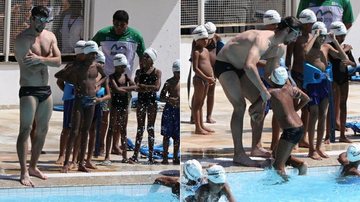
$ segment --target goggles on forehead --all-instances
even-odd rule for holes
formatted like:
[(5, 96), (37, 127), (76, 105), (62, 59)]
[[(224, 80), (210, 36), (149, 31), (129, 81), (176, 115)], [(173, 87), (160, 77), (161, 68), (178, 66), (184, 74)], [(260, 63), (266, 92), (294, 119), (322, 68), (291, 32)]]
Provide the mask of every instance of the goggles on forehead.
[(53, 21), (53, 18), (51, 17), (44, 17), (36, 16), (34, 17), (42, 23), (49, 23)]

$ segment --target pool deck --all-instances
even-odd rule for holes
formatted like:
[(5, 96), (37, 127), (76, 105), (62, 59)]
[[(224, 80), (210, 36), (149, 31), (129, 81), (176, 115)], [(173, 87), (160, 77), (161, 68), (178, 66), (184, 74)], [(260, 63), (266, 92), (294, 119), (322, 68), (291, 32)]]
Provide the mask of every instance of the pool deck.
[[(156, 177), (163, 175), (179, 175), (179, 165), (172, 165), (172, 160), (169, 160), (170, 165), (164, 165), (160, 164), (154, 165), (146, 165), (147, 158), (139, 158), (139, 164), (125, 164), (120, 162), (123, 157), (116, 155), (111, 155), (112, 162), (112, 166), (105, 166), (97, 165), (98, 169), (93, 170), (89, 173), (84, 173), (73, 170), (66, 174), (60, 173), (61, 165), (56, 165), (55, 162), (58, 157), (60, 135), (62, 128), (62, 112), (54, 111), (51, 118), (49, 131), (47, 135), (45, 144), (43, 150), (47, 153), (41, 155), (39, 160), (38, 167), (50, 178), (47, 180), (43, 180), (33, 177), (31, 178), (37, 187), (68, 186), (105, 185), (136, 184), (152, 184)], [(18, 134), (19, 122), (19, 109), (0, 109), (0, 129), (1, 133), (0, 138), (0, 188), (13, 188), (24, 187), (18, 182), (19, 178), (20, 168), (16, 151), (16, 142)], [(128, 132), (128, 137), (133, 141), (135, 140), (136, 130), (136, 113), (132, 109), (129, 115)], [(158, 111), (155, 127), (155, 144), (162, 144), (162, 137), (160, 134), (161, 117), (162, 113)], [(103, 155), (102, 157), (92, 159), (95, 164), (101, 163), (104, 159)], [(144, 134), (142, 145), (147, 145), (147, 131)], [(128, 151), (128, 157), (131, 157), (133, 151)], [(27, 158), (30, 159), (30, 154)]]
[[(213, 112), (213, 119), (216, 120), (216, 124), (204, 124), (208, 127), (216, 131), (210, 135), (197, 135), (193, 133), (195, 126), (189, 123), (190, 117), (190, 111), (188, 103), (186, 84), (182, 85), (181, 92), (181, 118), (182, 122), (181, 127), (181, 140), (182, 162), (191, 159), (196, 159), (200, 161), (203, 167), (216, 163), (224, 166), (227, 172), (235, 172), (261, 170), (261, 169), (234, 165), (232, 161), (233, 155), (233, 143), (230, 128), (230, 122), (232, 111), (232, 107), (225, 95), (219, 82), (217, 81), (215, 95), (215, 104)], [(307, 157), (308, 149), (303, 148), (293, 151), (293, 155), (302, 159), (308, 163), (310, 167), (338, 165), (337, 158), (339, 153), (346, 150), (348, 143), (338, 143), (339, 131), (336, 131), (336, 142), (329, 145), (325, 145), (325, 149), (330, 156), (330, 158), (317, 161)], [(350, 82), (348, 102), (348, 120), (355, 121), (360, 121), (360, 93), (360, 83), (356, 82)], [(269, 149), (271, 142), (271, 121), (272, 113), (271, 109), (269, 113), (266, 117), (262, 137), (262, 144), (264, 148)], [(250, 118), (246, 110), (244, 121), (243, 143), (246, 151), (250, 154), (251, 142), (251, 135)], [(353, 130), (349, 129), (346, 133), (347, 137), (354, 142), (360, 142), (360, 135), (354, 136)], [(206, 107), (204, 104), (203, 112), (205, 118), (206, 112)], [(247, 108), (250, 105), (248, 101)]]

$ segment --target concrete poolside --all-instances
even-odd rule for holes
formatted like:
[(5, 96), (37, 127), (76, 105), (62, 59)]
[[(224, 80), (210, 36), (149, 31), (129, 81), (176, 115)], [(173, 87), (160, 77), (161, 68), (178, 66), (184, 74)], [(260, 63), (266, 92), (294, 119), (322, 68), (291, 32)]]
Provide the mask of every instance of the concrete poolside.
[[(236, 172), (258, 170), (262, 169), (234, 165), (232, 161), (233, 155), (233, 143), (230, 128), (230, 123), (232, 111), (232, 107), (225, 95), (219, 82), (217, 81), (215, 95), (215, 104), (212, 118), (216, 120), (216, 124), (205, 124), (210, 128), (216, 131), (210, 135), (197, 135), (193, 133), (195, 126), (189, 123), (190, 117), (190, 111), (187, 96), (187, 89), (185, 83), (181, 89), (181, 140), (182, 163), (190, 158), (199, 160), (204, 168), (210, 164), (217, 163), (225, 167), (227, 172)], [(336, 142), (329, 145), (323, 145), (330, 157), (319, 161), (313, 160), (307, 157), (308, 149), (304, 148), (300, 148), (292, 154), (300, 158), (308, 163), (310, 167), (338, 165), (337, 158), (339, 153), (346, 150), (348, 143), (338, 143), (339, 131), (336, 131)], [(354, 82), (350, 83), (348, 102), (348, 121), (360, 121), (360, 93), (360, 83)], [(264, 129), (262, 136), (262, 144), (266, 149), (270, 149), (271, 139), (271, 121), (272, 113), (271, 109), (265, 120)], [(250, 154), (251, 142), (251, 135), (250, 118), (246, 110), (244, 121), (243, 143), (246, 151)], [(360, 135), (354, 136), (353, 130), (349, 129), (346, 133), (347, 137), (354, 142), (360, 142)], [(206, 106), (203, 107), (204, 118), (206, 114)]]
[[(39, 161), (38, 166), (50, 178), (47, 180), (43, 180), (33, 177), (31, 178), (37, 187), (66, 186), (93, 185), (108, 185), (131, 184), (152, 184), (155, 178), (164, 174), (169, 175), (179, 175), (179, 165), (172, 165), (171, 159), (169, 165), (164, 165), (160, 164), (154, 165), (146, 165), (147, 158), (139, 158), (140, 163), (134, 165), (121, 163), (122, 157), (117, 155), (111, 155), (112, 162), (112, 166), (105, 166), (97, 165), (98, 169), (90, 171), (92, 173), (84, 173), (73, 170), (66, 174), (60, 173), (61, 165), (56, 165), (55, 162), (58, 158), (59, 144), (59, 139), (62, 128), (62, 112), (54, 111), (50, 121), (50, 127), (43, 150), (47, 153), (41, 155)], [(10, 188), (23, 187), (18, 180), (19, 178), (20, 168), (16, 151), (16, 142), (18, 134), (19, 122), (19, 109), (2, 109), (0, 112), (0, 129), (1, 133), (0, 138), (0, 188)], [(129, 115), (128, 132), (128, 136), (133, 142), (135, 139), (137, 125), (136, 120), (136, 113), (132, 109)], [(155, 144), (162, 144), (162, 137), (160, 134), (161, 117), (162, 113), (158, 111), (155, 127)], [(104, 156), (98, 158), (94, 158), (93, 161), (95, 164), (103, 162)], [(147, 131), (144, 134), (142, 145), (147, 145)], [(132, 153), (130, 150), (127, 157), (131, 157)], [(27, 158), (30, 159), (30, 154)]]

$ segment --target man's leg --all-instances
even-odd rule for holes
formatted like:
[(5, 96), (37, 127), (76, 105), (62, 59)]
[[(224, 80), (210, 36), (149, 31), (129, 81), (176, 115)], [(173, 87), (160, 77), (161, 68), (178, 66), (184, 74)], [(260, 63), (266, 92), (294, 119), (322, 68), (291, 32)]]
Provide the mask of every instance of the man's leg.
[(38, 104), (38, 107), (35, 116), (35, 120), (37, 124), (36, 134), (36, 138), (32, 141), (32, 153), (29, 168), (29, 175), (37, 177), (41, 179), (46, 180), (47, 176), (42, 173), (37, 167), (37, 163), (43, 147), (44, 145), (46, 136), (48, 131), (50, 118), (51, 118), (53, 105), (52, 96), (49, 96), (46, 100)]
[(221, 74), (219, 80), (226, 95), (228, 99), (232, 105), (234, 109), (232, 114), (231, 123), (231, 130), (233, 139), (234, 147), (234, 157), (233, 161), (236, 163), (247, 166), (256, 167), (261, 167), (262, 164), (250, 159), (246, 154), (244, 149), (242, 140), (243, 134), (243, 120), (246, 107), (246, 103), (244, 98), (242, 94), (242, 89), (240, 85), (240, 81), (238, 75), (233, 71), (228, 71)]
[(28, 147), (28, 141), (27, 143), (31, 131), (37, 105), (37, 99), (31, 96), (25, 96), (20, 98), (20, 120), (19, 135), (18, 135), (16, 147), (20, 165), (21, 172), (20, 177), (20, 183), (26, 186), (34, 186), (31, 180), (30, 179), (26, 163)]

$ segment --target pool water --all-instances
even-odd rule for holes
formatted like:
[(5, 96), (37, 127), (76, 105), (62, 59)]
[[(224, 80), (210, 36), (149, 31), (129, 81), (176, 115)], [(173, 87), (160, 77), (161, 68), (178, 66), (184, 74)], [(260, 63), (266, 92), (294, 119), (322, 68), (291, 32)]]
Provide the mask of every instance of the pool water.
[[(333, 201), (337, 202), (360, 201), (360, 177), (353, 177), (339, 178), (340, 166), (329, 167), (309, 168), (307, 176), (298, 176), (297, 170), (292, 169), (288, 169), (287, 172), (290, 178), (288, 182), (285, 182), (272, 170), (252, 172), (230, 173), (227, 174), (227, 180), (237, 201), (256, 202), (262, 201), (271, 202), (310, 202), (314, 201), (319, 202), (324, 202)], [(221, 201), (226, 201), (222, 196)], [(189, 195), (189, 193), (185, 193), (185, 195)]]
[(122, 185), (120, 186), (89, 186), (67, 187), (38, 188), (7, 189), (0, 189), (0, 201), (3, 202), (53, 202), (116, 202), (127, 201), (125, 202), (152, 201), (167, 201), (171, 202), (180, 201), (171, 192), (170, 188), (158, 185)]

